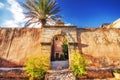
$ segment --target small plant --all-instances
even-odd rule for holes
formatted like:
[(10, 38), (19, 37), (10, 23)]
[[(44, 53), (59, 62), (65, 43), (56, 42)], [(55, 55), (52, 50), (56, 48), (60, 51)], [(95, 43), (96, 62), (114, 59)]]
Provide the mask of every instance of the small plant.
[(61, 54), (59, 59), (62, 60), (66, 59), (65, 58), (63, 54)]
[(42, 54), (44, 55), (41, 54), (37, 56), (32, 56), (28, 57), (27, 62), (26, 60), (26, 65), (25, 69), (28, 77), (29, 76), (30, 77), (29, 80), (32, 80), (39, 79), (43, 78), (46, 72), (49, 68), (49, 60), (48, 62), (49, 58), (48, 60), (48, 55)]
[(120, 73), (120, 70), (114, 70), (114, 73)]
[(86, 74), (86, 68), (85, 70), (87, 63), (87, 59), (86, 61), (85, 57), (84, 57), (77, 51), (73, 51), (75, 52), (70, 54), (72, 54), (71, 57), (71, 68), (76, 76), (81, 76)]
[(63, 53), (68, 53), (68, 42), (66, 38), (64, 38), (63, 45), (62, 44), (62, 49)]
[(114, 73), (115, 78), (118, 80), (120, 80), (120, 70), (114, 70), (113, 75)]
[(64, 38), (64, 40), (62, 46), (62, 51), (64, 54), (64, 59), (68, 59), (68, 43), (67, 38)]

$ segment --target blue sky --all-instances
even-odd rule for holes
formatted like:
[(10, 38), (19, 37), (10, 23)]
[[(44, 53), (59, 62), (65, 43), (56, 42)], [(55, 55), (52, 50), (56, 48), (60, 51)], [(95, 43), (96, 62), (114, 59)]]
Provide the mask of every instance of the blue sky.
[[(75, 25), (79, 27), (99, 27), (101, 24), (106, 23), (111, 23), (119, 18), (120, 18), (120, 0), (57, 0), (58, 2), (58, 4), (61, 8), (61, 12), (59, 14), (63, 16), (62, 20), (66, 23), (74, 24)], [(25, 21), (24, 19), (24, 15), (22, 14), (23, 10), (20, 6), (18, 2), (25, 2), (25, 0), (0, 0), (0, 26), (9, 27), (16, 26), (14, 27), (19, 27), (23, 26)]]

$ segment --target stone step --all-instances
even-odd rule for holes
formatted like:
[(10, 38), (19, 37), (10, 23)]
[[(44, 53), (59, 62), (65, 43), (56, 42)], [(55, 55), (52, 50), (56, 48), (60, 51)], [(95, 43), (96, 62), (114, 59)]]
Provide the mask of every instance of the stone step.
[(66, 69), (64, 70), (51, 70), (47, 72), (45, 76), (45, 80), (76, 80), (76, 77), (75, 76), (71, 70)]

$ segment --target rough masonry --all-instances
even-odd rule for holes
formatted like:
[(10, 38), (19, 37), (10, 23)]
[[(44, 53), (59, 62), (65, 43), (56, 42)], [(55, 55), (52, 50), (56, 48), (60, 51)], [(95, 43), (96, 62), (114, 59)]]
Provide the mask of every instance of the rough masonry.
[(1, 58), (0, 62), (0, 67), (5, 65), (2, 65), (4, 64), (13, 63), (21, 65), (23, 65), (27, 56), (32, 55), (38, 55), (42, 53), (49, 54), (50, 54), (51, 50), (51, 44), (52, 40), (55, 35), (59, 34), (66, 35), (64, 36), (68, 39), (69, 45), (69, 55), (73, 50), (77, 49), (80, 50), (81, 54), (85, 55), (89, 59), (90, 66), (96, 66), (100, 67), (107, 66), (120, 66), (120, 58), (119, 60), (120, 54), (120, 29), (113, 29), (95, 28), (78, 28), (75, 26), (65, 26), (61, 25), (63, 26), (47, 26), (41, 29), (37, 28), (0, 28), (0, 58)]

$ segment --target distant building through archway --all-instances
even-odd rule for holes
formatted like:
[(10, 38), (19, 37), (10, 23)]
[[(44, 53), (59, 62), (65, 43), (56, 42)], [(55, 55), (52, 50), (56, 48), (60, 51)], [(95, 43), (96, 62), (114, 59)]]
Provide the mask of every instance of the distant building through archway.
[(61, 34), (57, 34), (59, 35), (55, 35), (52, 40), (51, 51), (51, 68), (54, 69), (64, 69), (69, 67), (69, 59), (68, 61), (69, 57), (68, 44), (67, 38), (63, 35)]

